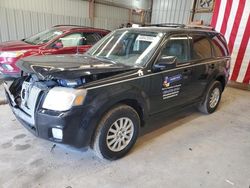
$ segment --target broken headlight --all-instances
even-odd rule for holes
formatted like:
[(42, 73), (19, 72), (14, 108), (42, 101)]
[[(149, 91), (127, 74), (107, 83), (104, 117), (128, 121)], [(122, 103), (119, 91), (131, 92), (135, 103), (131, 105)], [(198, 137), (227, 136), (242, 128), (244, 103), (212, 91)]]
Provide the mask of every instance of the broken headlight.
[(45, 99), (42, 107), (45, 109), (53, 110), (58, 111), (65, 111), (69, 110), (72, 106), (78, 106), (82, 104), (84, 99), (86, 95), (86, 90), (82, 89), (65, 88), (61, 87), (55, 87), (50, 90), (49, 91)]
[(76, 87), (82, 85), (86, 83), (85, 78), (80, 79), (73, 80), (59, 79), (58, 81), (59, 85), (65, 87)]
[(0, 57), (9, 57), (13, 58), (18, 57), (22, 55), (27, 51), (23, 50), (21, 51), (6, 51), (0, 52)]

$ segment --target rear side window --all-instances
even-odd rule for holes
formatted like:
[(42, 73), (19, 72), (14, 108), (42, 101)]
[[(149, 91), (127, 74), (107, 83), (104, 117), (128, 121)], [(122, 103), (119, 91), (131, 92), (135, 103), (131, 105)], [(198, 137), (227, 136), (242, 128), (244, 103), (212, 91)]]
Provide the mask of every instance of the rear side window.
[(207, 37), (202, 35), (193, 35), (193, 51), (192, 58), (196, 60), (197, 59), (203, 59), (210, 58), (212, 55), (211, 46), (209, 41)]
[(177, 62), (180, 63), (182, 63), (188, 61), (189, 57), (189, 50), (188, 45), (189, 47), (189, 43), (188, 39), (190, 39), (185, 35), (181, 35), (179, 36), (174, 36), (170, 37), (168, 41), (162, 51), (161, 55), (164, 56), (174, 56), (177, 58)]
[(60, 38), (61, 41), (63, 45), (63, 47), (71, 47), (79, 45), (79, 41), (80, 42), (82, 38), (82, 34), (80, 33), (74, 33), (70, 34), (62, 38)]
[(217, 35), (215, 36), (211, 36), (211, 43), (213, 48), (214, 54), (215, 57), (219, 57), (228, 56), (229, 54), (229, 53), (225, 39), (221, 35)]
[(82, 34), (80, 33), (73, 33), (69, 34), (60, 38), (51, 45), (53, 49), (54, 48), (59, 49), (61, 48), (68, 47), (74, 47), (79, 45), (82, 39)]
[(85, 33), (83, 34), (84, 36), (85, 41), (84, 39), (84, 45), (92, 45), (96, 43), (97, 41), (101, 39), (101, 36), (99, 34), (95, 33)]

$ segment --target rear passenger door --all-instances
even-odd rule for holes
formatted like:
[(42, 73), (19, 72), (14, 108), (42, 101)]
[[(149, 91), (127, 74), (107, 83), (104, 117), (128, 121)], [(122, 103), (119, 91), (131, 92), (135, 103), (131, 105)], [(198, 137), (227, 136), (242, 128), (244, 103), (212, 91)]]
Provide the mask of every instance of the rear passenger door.
[(99, 36), (101, 35), (97, 33), (83, 33), (83, 38), (81, 42), (81, 45), (79, 47), (79, 51), (83, 53), (87, 51), (90, 48), (98, 41), (103, 37)]
[(193, 95), (193, 99), (197, 99), (201, 97), (206, 89), (208, 84), (212, 78), (215, 73), (216, 67), (216, 62), (213, 57), (212, 52), (211, 44), (209, 39), (207, 35), (205, 33), (203, 34), (197, 34), (191, 35), (192, 41), (192, 52), (191, 54), (192, 64), (194, 64), (193, 68), (192, 87)]

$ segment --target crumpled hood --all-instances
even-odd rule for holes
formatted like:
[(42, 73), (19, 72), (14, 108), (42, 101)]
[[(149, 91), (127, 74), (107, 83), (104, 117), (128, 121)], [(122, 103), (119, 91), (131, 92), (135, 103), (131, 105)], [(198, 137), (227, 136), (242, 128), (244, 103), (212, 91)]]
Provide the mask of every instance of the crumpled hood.
[(17, 62), (17, 66), (22, 70), (27, 73), (35, 73), (39, 78), (43, 79), (49, 77), (64, 79), (75, 79), (84, 76), (88, 75), (104, 73), (122, 71), (136, 69), (131, 66), (127, 66), (123, 64), (111, 62), (112, 61), (96, 58), (91, 56), (83, 55), (50, 55), (48, 56), (43, 56), (29, 57), (22, 59)]

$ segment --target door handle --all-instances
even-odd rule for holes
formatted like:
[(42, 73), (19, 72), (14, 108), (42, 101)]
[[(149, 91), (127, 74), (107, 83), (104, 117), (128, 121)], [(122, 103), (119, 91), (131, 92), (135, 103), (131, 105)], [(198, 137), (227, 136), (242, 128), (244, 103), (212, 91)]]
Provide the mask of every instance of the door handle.
[(49, 55), (53, 54), (49, 52), (45, 52), (45, 53), (42, 54), (44, 55)]
[(183, 72), (183, 74), (184, 76), (191, 75), (192, 71), (191, 69), (185, 69)]

